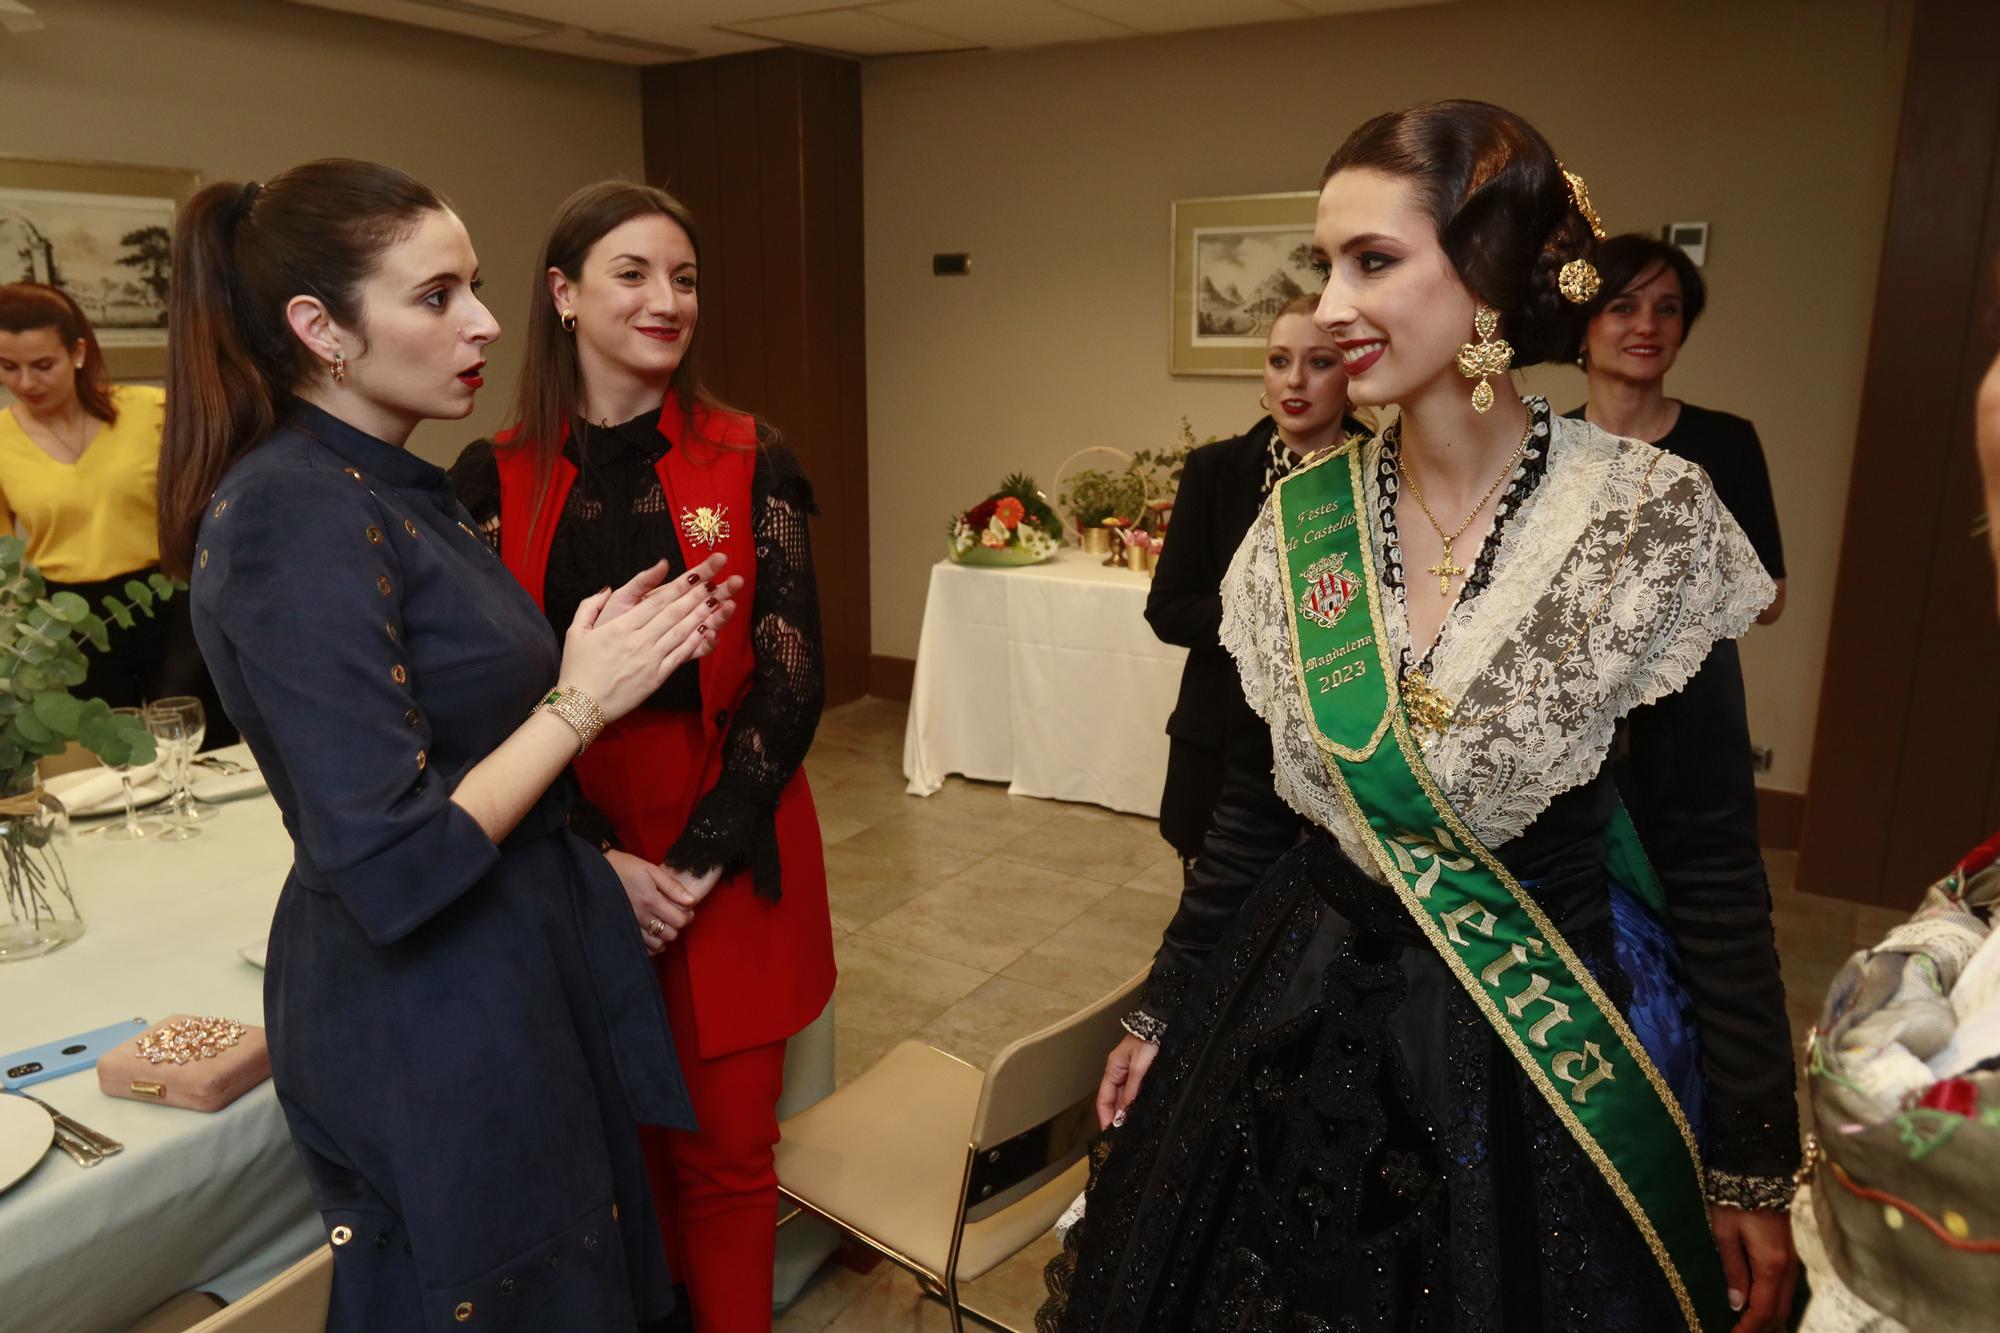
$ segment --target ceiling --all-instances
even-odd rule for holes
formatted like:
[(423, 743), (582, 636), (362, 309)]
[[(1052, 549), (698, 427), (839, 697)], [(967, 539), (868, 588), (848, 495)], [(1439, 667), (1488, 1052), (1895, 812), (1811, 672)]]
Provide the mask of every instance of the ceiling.
[(1450, 0), (868, 0), (834, 5), (806, 0), (291, 0), (297, 3), (450, 32), (511, 45), (639, 66), (790, 45), (859, 58), (1102, 40), (1435, 4)]

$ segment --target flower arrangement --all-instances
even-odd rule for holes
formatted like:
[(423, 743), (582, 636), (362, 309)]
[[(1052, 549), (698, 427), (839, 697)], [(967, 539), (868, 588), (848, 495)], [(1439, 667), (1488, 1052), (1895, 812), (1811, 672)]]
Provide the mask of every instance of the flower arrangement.
[(998, 491), (970, 509), (953, 517), (949, 531), (948, 553), (954, 562), (973, 565), (1012, 566), (1036, 564), (1053, 556), (1060, 545), (1060, 522), (1030, 477), (1017, 473), (1006, 478)]

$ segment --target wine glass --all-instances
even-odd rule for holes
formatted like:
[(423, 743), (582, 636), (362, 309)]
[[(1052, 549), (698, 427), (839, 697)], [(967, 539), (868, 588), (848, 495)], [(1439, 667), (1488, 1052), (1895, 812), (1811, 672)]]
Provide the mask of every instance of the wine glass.
[(178, 813), (178, 798), (192, 755), (192, 733), (187, 715), (177, 709), (149, 706), (145, 711), (146, 723), (158, 746), (160, 770), (168, 779), (176, 794), (174, 799), (175, 811), (169, 816), (168, 827), (157, 835), (161, 841), (176, 842), (187, 841), (202, 834)]
[[(107, 840), (120, 842), (141, 840), (160, 836), (164, 827), (160, 821), (152, 819), (142, 820), (137, 818), (132, 773), (133, 765), (129, 762), (111, 766), (121, 775), (125, 813), (123, 823), (106, 828), (103, 835)], [(144, 722), (145, 718), (141, 709), (132, 707), (112, 709), (113, 714)]]
[(205, 739), (206, 725), (205, 709), (200, 699), (193, 696), (167, 696), (147, 704), (148, 711), (161, 710), (172, 711), (184, 716), (187, 732), (186, 755), (178, 767), (179, 780), (174, 797), (175, 813), (182, 822), (193, 823), (212, 818), (220, 813), (214, 806), (196, 801), (191, 794), (191, 766)]

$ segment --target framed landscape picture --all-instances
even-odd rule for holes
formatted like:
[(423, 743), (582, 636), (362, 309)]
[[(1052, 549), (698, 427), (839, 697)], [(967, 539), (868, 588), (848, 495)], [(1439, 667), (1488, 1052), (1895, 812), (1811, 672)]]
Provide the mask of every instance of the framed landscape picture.
[(1290, 298), (1320, 290), (1318, 275), (1310, 268), (1310, 249), (1317, 193), (1301, 192), (1179, 200), (1172, 205), (1173, 257), (1170, 360), (1171, 374), (1251, 376), (1261, 374), (1262, 350), (1274, 313)]
[(35, 281), (61, 286), (90, 317), (114, 379), (162, 379), (165, 368), (167, 299), (171, 278), (171, 232), (176, 209), (201, 183), (198, 174), (190, 170), (100, 163), (52, 161), (0, 156), (0, 282)]

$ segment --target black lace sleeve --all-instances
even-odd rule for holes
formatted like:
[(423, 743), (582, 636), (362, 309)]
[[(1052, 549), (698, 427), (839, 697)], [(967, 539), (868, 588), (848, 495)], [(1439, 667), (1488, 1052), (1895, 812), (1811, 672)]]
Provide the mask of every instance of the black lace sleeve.
[(1749, 1207), (1780, 1207), (1789, 1201), (1800, 1145), (1787, 1013), (1771, 918), (1771, 902), (1758, 843), (1756, 801), (1742, 681), (1735, 642), (1723, 641), (1683, 691), (1630, 715), (1628, 772), (1621, 777), (1633, 817), (1662, 884), (1670, 928), (1682, 957), (1697, 1018), (1710, 1120), (1706, 1157), (1711, 1201)]
[(1242, 710), (1243, 722), (1232, 722), (1226, 733), (1223, 785), (1207, 835), (1185, 883), (1178, 909), (1163, 933), (1162, 942), (1140, 997), (1140, 1008), (1153, 1023), (1135, 1023), (1127, 1029), (1146, 1037), (1141, 1027), (1163, 1028), (1172, 1018), (1187, 984), (1222, 938), (1239, 909), (1272, 865), (1296, 843), (1306, 824), (1275, 792), (1272, 776), (1272, 744), (1268, 728), (1239, 700), (1233, 707)]
[(780, 896), (780, 866), (774, 823), (777, 800), (809, 750), (824, 704), (824, 663), (818, 598), (806, 519), (816, 512), (810, 486), (795, 457), (768, 427), (759, 424), (759, 457), (751, 489), (757, 576), (750, 635), (755, 661), (752, 683), (731, 723), (719, 782), (698, 804), (688, 824), (666, 856), (667, 864), (698, 875), (719, 866), (729, 870), (749, 865), (757, 895), (774, 900)]

